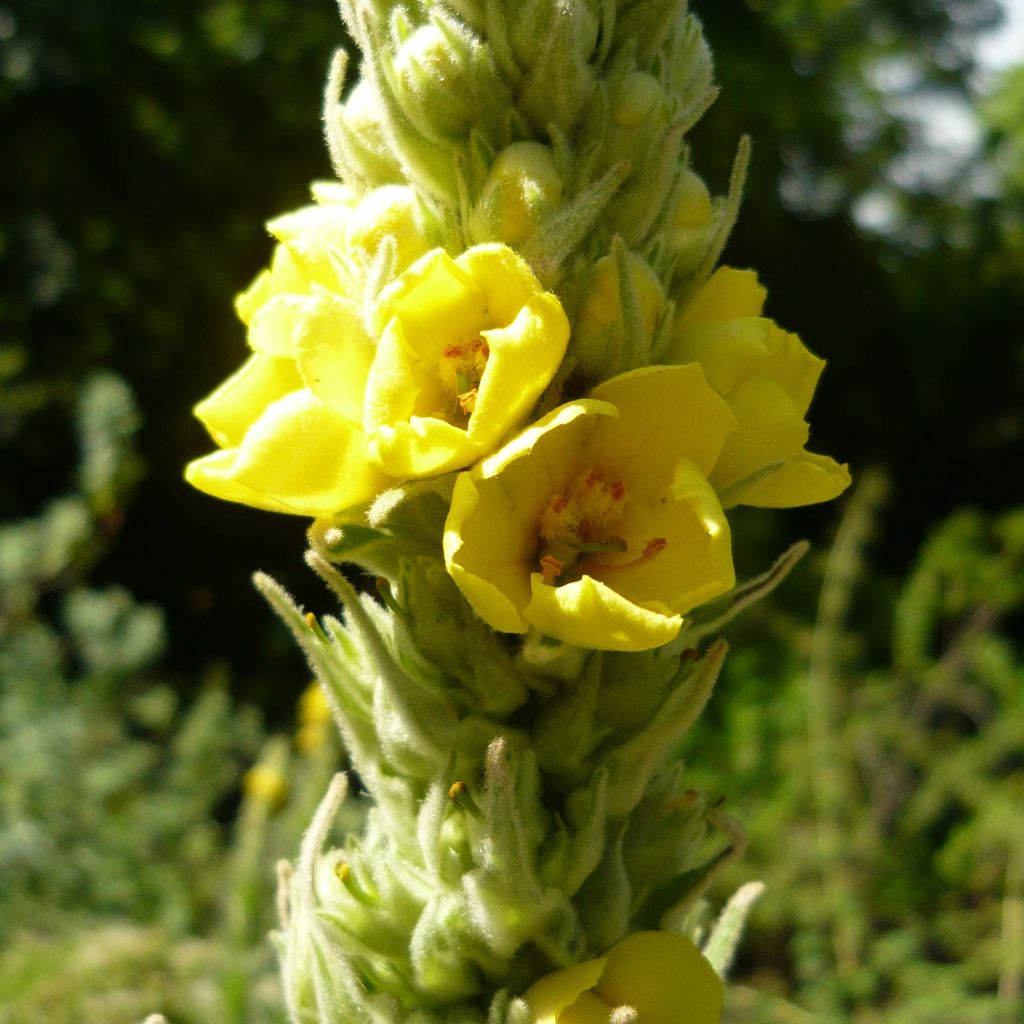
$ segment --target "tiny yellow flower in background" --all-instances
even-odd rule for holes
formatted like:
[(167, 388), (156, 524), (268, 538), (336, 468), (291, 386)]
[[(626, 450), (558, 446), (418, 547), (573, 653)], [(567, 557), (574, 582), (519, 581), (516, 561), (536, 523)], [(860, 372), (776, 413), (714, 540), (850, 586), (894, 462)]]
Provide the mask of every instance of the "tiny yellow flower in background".
[(612, 1011), (619, 1007), (630, 1007), (635, 1011), (638, 1024), (719, 1024), (723, 1000), (723, 985), (711, 965), (690, 940), (678, 934), (666, 932), (639, 932), (621, 941), (600, 958), (557, 971), (541, 979), (528, 990), (523, 997), (529, 1006), (531, 1024), (607, 1024)]
[(606, 381), (587, 398), (557, 408), (457, 480), (443, 540), (447, 569), (476, 611), (492, 628), (521, 634), (530, 627), (575, 646), (615, 650), (643, 650), (662, 645), (678, 634), (684, 612), (732, 588), (734, 581), (728, 524), (707, 477), (736, 421), (697, 366), (645, 367)]
[(315, 681), (308, 686), (299, 699), (298, 710), (298, 721), (299, 727), (296, 732), (295, 741), (297, 748), (305, 754), (321, 748), (329, 736), (332, 725), (332, 715), (321, 685)]
[(246, 772), (243, 778), (243, 792), (247, 798), (264, 804), (271, 808), (279, 807), (286, 797), (288, 788), (287, 780), (279, 769), (269, 764), (257, 764)]
[(797, 336), (779, 328), (774, 322), (761, 316), (765, 293), (752, 272), (721, 267), (681, 312), (675, 324), (668, 355), (673, 361), (700, 363), (712, 387), (725, 399), (740, 425), (727, 441), (710, 477), (718, 493), (728, 493), (730, 503), (775, 507), (790, 507), (830, 500), (842, 492), (851, 482), (847, 468), (828, 457), (805, 451), (810, 431), (805, 418), (824, 362), (809, 352)]
[(524, 261), (503, 244), (474, 246), (455, 259), (439, 248), (422, 257), (381, 294), (374, 319), (379, 341), (366, 388), (365, 421), (371, 461), (385, 473), (407, 479), (433, 475), (465, 467), (493, 450), (525, 418), (561, 362), (568, 341), (569, 325), (558, 299), (543, 289)]

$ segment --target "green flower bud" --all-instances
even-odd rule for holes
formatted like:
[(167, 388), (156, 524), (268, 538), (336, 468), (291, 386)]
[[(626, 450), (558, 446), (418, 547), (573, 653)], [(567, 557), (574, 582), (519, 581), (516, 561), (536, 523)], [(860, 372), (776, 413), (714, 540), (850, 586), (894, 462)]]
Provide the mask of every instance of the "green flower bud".
[(401, 43), (393, 59), (396, 98), (410, 119), (424, 135), (438, 141), (446, 137), (457, 138), (464, 136), (478, 115), (478, 100), (472, 79), (471, 58), (472, 39), (467, 35), (460, 37), (451, 25), (442, 26), (433, 22), (418, 28)]
[(363, 78), (355, 87), (346, 101), (339, 109), (337, 127), (341, 143), (349, 162), (355, 171), (364, 178), (368, 185), (373, 186), (404, 181), (401, 165), (395, 156), (385, 133), (380, 115), (380, 108), (370, 83)]
[(624, 281), (619, 264), (614, 255), (605, 256), (595, 263), (574, 324), (572, 339), (573, 352), (587, 378), (593, 382), (630, 367), (621, 363), (629, 352), (649, 348), (666, 304), (665, 295), (658, 278), (648, 263), (635, 253), (629, 252), (624, 259), (628, 272)]
[(472, 214), (471, 231), (475, 242), (498, 241), (514, 246), (532, 236), (544, 215), (558, 206), (562, 198), (563, 186), (549, 148), (536, 142), (519, 142), (505, 148), (494, 161)]
[(612, 121), (617, 127), (634, 130), (650, 123), (663, 123), (668, 106), (668, 99), (659, 81), (652, 75), (639, 71), (633, 71), (626, 80), (622, 89), (615, 100), (612, 112)]
[(681, 173), (671, 205), (671, 211), (666, 230), (666, 240), (670, 249), (675, 252), (691, 249), (703, 241), (711, 224), (713, 211), (710, 194), (702, 179), (689, 168), (684, 168)]
[(512, 44), (526, 75), (518, 97), (520, 108), (539, 132), (547, 133), (552, 124), (568, 135), (574, 128), (593, 90), (595, 74), (590, 62), (597, 34), (597, 23), (582, 0), (565, 4), (554, 4), (547, 0), (534, 0), (516, 13), (513, 23), (519, 44)]
[[(593, 55), (600, 28), (600, 21), (585, 0), (573, 0), (569, 3), (556, 3), (551, 0), (506, 0), (509, 40), (514, 56), (522, 68), (529, 69), (542, 59), (553, 29), (553, 17), (563, 18), (571, 27), (572, 51), (581, 61), (589, 61)], [(566, 60), (569, 54), (562, 54), (561, 59)]]

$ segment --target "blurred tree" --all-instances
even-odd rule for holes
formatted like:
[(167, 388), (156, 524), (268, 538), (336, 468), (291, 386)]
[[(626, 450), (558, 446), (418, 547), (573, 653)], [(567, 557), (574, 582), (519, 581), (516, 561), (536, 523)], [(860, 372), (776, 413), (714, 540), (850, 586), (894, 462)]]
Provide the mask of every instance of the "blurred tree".
[[(721, 97), (693, 135), (697, 164), (714, 182), (725, 182), (731, 144), (742, 131), (754, 138), (754, 155), (742, 212), (725, 259), (756, 267), (769, 288), (769, 311), (830, 362), (820, 387), (814, 421), (818, 447), (846, 455), (856, 469), (875, 463), (889, 467), (894, 486), (884, 543), (875, 556), (890, 567), (903, 567), (927, 529), (963, 501), (1004, 509), (1024, 499), (1020, 478), (1009, 479), (1002, 467), (1024, 460), (1024, 424), (1020, 399), (1024, 378), (1024, 263), (998, 226), (1008, 198), (993, 190), (987, 139), (974, 111), (982, 83), (974, 62), (979, 36), (999, 21), (998, 3), (882, 0), (799, 0), (774, 4), (728, 0), (699, 7), (716, 57)], [(813, 510), (788, 518), (794, 529), (816, 534), (826, 513)], [(949, 136), (965, 124), (977, 137), (969, 146), (952, 146)]]
[[(173, 664), (196, 674), (213, 652), (226, 657), (283, 706), (294, 698), (293, 687), (279, 694), (281, 674), (304, 674), (300, 661), (246, 582), (255, 563), (303, 586), (301, 522), (231, 509), (192, 493), (181, 481), (181, 466), (207, 443), (189, 408), (238, 362), (245, 342), (230, 301), (266, 259), (269, 249), (263, 220), (306, 199), (307, 182), (330, 173), (319, 126), (320, 95), (331, 50), (345, 41), (335, 7), (324, 0), (83, 0), (41, 0), (0, 7), (0, 128), (6, 156), (0, 164), (0, 256), (6, 268), (0, 288), (0, 443), (6, 470), (0, 489), (0, 519), (32, 515), (72, 466), (67, 425), (76, 380), (95, 365), (115, 368), (129, 379), (147, 414), (141, 445), (148, 471), (116, 549), (101, 569), (102, 575), (163, 606), (176, 642), (169, 654)], [(267, 623), (262, 631), (241, 627), (254, 619)]]
[[(762, 616), (760, 643), (747, 642), (727, 668), (718, 726), (711, 729), (728, 741), (694, 740), (693, 786), (707, 787), (725, 776), (737, 798), (731, 808), (751, 829), (751, 849), (723, 887), (756, 876), (767, 882), (767, 895), (754, 916), (747, 947), (754, 988), (785, 993), (823, 1024), (964, 1024), (1012, 1024), (1024, 1010), (1024, 828), (1022, 664), (1014, 629), (1024, 607), (1024, 511), (991, 518), (969, 510), (956, 513), (929, 538), (895, 600), (867, 559), (883, 490), (879, 477), (867, 475), (853, 500), (825, 567), (818, 619), (812, 632), (770, 609)], [(894, 611), (889, 652), (872, 650), (862, 609), (877, 604)], [(785, 1019), (774, 1002), (740, 992), (737, 1019), (749, 1024)]]

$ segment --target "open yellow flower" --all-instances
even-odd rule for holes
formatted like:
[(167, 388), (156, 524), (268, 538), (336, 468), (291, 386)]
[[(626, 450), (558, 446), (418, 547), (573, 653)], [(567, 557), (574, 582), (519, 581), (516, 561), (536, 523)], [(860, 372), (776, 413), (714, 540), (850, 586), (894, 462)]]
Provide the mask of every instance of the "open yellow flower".
[(539, 980), (523, 995), (531, 1011), (531, 1024), (608, 1024), (610, 1013), (618, 1007), (627, 1006), (635, 1010), (638, 1024), (719, 1024), (723, 999), (723, 985), (711, 965), (690, 940), (678, 934), (666, 932), (639, 932), (621, 941), (600, 958), (557, 971)]
[[(270, 510), (312, 516), (328, 515), (366, 501), (393, 482), (367, 460), (362, 420), (365, 383), (375, 349), (364, 327), (357, 298), (363, 272), (387, 233), (395, 237), (398, 260), (412, 260), (428, 247), (414, 220), (409, 189), (386, 188), (370, 193), (358, 203), (350, 191), (337, 183), (314, 187), (318, 203), (274, 219), (268, 226), (278, 241), (269, 270), (262, 272), (235, 304), (246, 325), (252, 354), (238, 371), (194, 409), (221, 450), (191, 462), (185, 478), (199, 489), (220, 498)], [(382, 226), (375, 234), (366, 225), (371, 221)]]
[(560, 406), (457, 480), (443, 540), (447, 569), (481, 618), (500, 631), (522, 633), (532, 626), (545, 634), (578, 646), (615, 650), (643, 650), (662, 645), (678, 634), (684, 612), (732, 588), (734, 581), (728, 524), (707, 477), (736, 421), (696, 365), (641, 368), (599, 385), (589, 398)]
[(667, 358), (677, 362), (700, 362), (712, 387), (726, 400), (740, 425), (728, 439), (709, 479), (720, 493), (728, 492), (730, 503), (772, 507), (789, 507), (831, 500), (850, 484), (847, 468), (826, 456), (805, 451), (810, 431), (805, 419), (824, 362), (809, 352), (797, 336), (782, 330), (772, 321), (761, 316), (765, 294), (753, 272), (720, 267), (676, 319)]
[(422, 257), (381, 294), (374, 317), (379, 343), (366, 386), (365, 421), (371, 459), (382, 471), (400, 478), (424, 477), (465, 467), (493, 450), (526, 416), (556, 371), (568, 343), (569, 325), (558, 299), (543, 289), (524, 261), (503, 244), (474, 246), (455, 259), (439, 248)]
[(363, 387), (373, 350), (353, 302), (323, 291), (309, 296), (293, 296), (273, 335), (291, 341), (292, 357), (257, 349), (240, 369), (194, 409), (221, 449), (188, 464), (185, 478), (199, 489), (214, 496), (268, 510), (311, 516), (326, 516), (368, 500), (393, 482), (368, 462), (360, 415)]

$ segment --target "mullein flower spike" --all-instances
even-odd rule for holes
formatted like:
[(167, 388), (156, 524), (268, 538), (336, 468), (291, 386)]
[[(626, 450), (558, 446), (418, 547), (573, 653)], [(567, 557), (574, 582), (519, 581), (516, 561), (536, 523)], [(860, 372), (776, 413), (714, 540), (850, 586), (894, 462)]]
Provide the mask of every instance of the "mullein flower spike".
[[(688, 787), (678, 751), (712, 693), (726, 645), (697, 649), (720, 625), (775, 587), (799, 556), (794, 550), (758, 579), (736, 586), (729, 517), (739, 505), (787, 507), (831, 499), (849, 484), (847, 468), (808, 449), (807, 412), (824, 363), (762, 313), (766, 295), (753, 272), (715, 267), (738, 208), (749, 145), (741, 141), (726, 196), (714, 196), (696, 169), (687, 134), (715, 97), (709, 49), (683, 0), (341, 0), (342, 17), (362, 53), (361, 74), (343, 97), (347, 57), (334, 59), (323, 112), (336, 180), (313, 185), (314, 203), (268, 222), (275, 244), (269, 266), (235, 302), (251, 349), (241, 368), (195, 408), (218, 449), (190, 463), (185, 475), (198, 488), (223, 499), (311, 518), (309, 563), (341, 601), (343, 617), (306, 615), (266, 576), (256, 582), (303, 647), (321, 688), (303, 698), (299, 749), (324, 750), (325, 729), (337, 727), (358, 787), (337, 779), (314, 818), (294, 868), (282, 869), (281, 967), (292, 1024), (715, 1024), (721, 1015), (723, 970), (738, 930), (736, 913), (698, 949), (702, 896), (718, 871), (743, 850), (742, 828)], [(272, 809), (280, 780), (265, 764), (246, 777), (249, 797)], [(358, 595), (335, 565), (357, 563), (376, 581), (376, 596)]]

